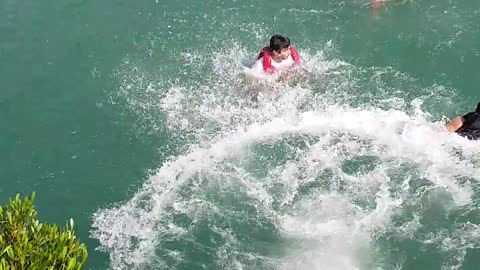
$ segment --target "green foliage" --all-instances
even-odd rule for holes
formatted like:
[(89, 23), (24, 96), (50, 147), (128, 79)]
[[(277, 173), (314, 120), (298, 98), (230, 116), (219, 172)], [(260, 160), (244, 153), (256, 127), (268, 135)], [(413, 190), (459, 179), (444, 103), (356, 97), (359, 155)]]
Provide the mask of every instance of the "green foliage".
[(25, 197), (23, 201), (20, 198), (19, 194), (5, 206), (0, 206), (0, 270), (15, 270), (28, 269), (55, 270), (59, 269), (63, 270), (82, 269), (88, 255), (86, 248), (74, 235), (74, 223), (72, 219), (67, 222), (65, 231), (57, 226), (41, 223), (36, 219), (37, 213), (34, 207), (33, 201), (35, 197), (35, 192), (29, 197)]

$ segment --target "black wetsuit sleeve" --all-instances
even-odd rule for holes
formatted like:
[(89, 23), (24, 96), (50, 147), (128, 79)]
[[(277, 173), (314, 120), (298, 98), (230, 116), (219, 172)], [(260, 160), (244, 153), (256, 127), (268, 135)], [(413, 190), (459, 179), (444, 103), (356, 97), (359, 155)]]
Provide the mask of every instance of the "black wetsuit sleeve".
[(464, 121), (463, 124), (464, 127), (467, 127), (476, 120), (476, 114), (473, 112), (471, 112), (463, 116)]
[(459, 135), (467, 138), (470, 140), (479, 140), (480, 138), (480, 121), (478, 113), (473, 113), (473, 112), (467, 114), (463, 116), (464, 121), (462, 127), (460, 128), (456, 131)]

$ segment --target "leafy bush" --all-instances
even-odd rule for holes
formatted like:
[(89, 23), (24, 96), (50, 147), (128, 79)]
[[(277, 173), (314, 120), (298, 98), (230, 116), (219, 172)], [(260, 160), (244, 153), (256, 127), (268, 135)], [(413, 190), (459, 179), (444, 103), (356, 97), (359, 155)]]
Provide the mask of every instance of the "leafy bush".
[(29, 197), (25, 197), (23, 201), (20, 198), (19, 194), (5, 206), (0, 206), (0, 270), (38, 269), (43, 270), (49, 269), (54, 270), (63, 269), (61, 270), (82, 269), (88, 256), (86, 248), (74, 235), (74, 223), (72, 219), (67, 222), (65, 230), (60, 229), (58, 226), (41, 223), (36, 219), (37, 215), (33, 202), (35, 196), (35, 192)]

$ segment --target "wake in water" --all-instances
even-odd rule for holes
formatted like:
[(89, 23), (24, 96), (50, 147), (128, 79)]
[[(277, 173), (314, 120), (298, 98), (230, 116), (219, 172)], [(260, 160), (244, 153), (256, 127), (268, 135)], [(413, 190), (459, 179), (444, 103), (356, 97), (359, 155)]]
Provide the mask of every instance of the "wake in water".
[(123, 80), (121, 96), (134, 112), (158, 126), (164, 125), (185, 143), (183, 153), (171, 158), (156, 170), (129, 201), (97, 212), (94, 216), (92, 236), (100, 241), (100, 250), (110, 253), (111, 269), (402, 269), (412, 263), (414, 254), (408, 254), (407, 248), (434, 257), (441, 269), (456, 269), (462, 265), (468, 248), (478, 247), (478, 229), (474, 221), (479, 206), (475, 195), (480, 172), (476, 168), (479, 145), (443, 130), (441, 122), (431, 122), (443, 114), (434, 108), (449, 107), (448, 90), (438, 86), (423, 89), (412, 79), (391, 69), (362, 68), (328, 57), (328, 49), (312, 54), (302, 52), (305, 78), (295, 84), (273, 83), (273, 91), (260, 96), (258, 103), (250, 102), (242, 79), (243, 61), (253, 54), (238, 46), (233, 46), (207, 64), (183, 53), (183, 72), (190, 75), (180, 80), (149, 81), (149, 76), (127, 64), (119, 72)]

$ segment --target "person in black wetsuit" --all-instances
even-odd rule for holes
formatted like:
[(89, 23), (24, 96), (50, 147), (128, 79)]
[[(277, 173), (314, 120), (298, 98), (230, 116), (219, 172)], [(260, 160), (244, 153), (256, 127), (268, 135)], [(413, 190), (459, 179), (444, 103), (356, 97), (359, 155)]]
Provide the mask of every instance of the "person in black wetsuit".
[(467, 114), (462, 117), (457, 117), (446, 123), (445, 127), (451, 132), (455, 132), (461, 136), (465, 137), (471, 140), (480, 140), (480, 103), (478, 103), (477, 107), (475, 112), (471, 112)]

